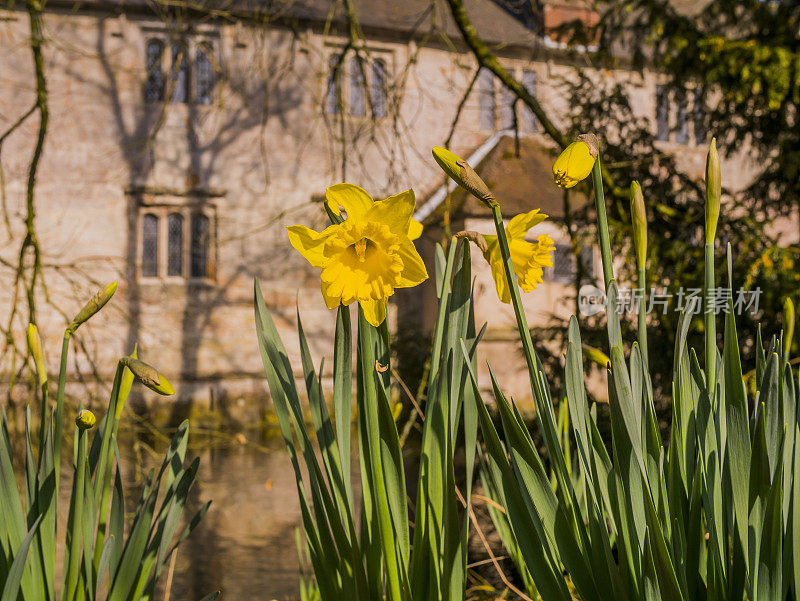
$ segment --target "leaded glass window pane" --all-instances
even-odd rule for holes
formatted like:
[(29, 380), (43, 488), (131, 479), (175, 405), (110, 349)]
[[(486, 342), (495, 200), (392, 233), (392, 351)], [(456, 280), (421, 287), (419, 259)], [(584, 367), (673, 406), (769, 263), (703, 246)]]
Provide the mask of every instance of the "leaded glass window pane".
[(350, 114), (354, 116), (361, 117), (366, 116), (365, 101), (365, 87), (364, 74), (362, 68), (362, 62), (357, 58), (353, 58), (350, 62)]
[(667, 87), (659, 85), (656, 89), (656, 104), (657, 140), (661, 141), (665, 141), (669, 140), (669, 96)]
[(695, 144), (702, 145), (706, 143), (707, 139), (706, 111), (705, 107), (704, 94), (702, 90), (695, 90), (693, 104), (693, 121)]
[(676, 134), (675, 141), (680, 144), (688, 144), (688, 139), (689, 135), (687, 117), (687, 102), (686, 95), (682, 90), (677, 94), (676, 101)]
[(163, 57), (164, 45), (162, 41), (157, 39), (150, 39), (146, 45), (146, 67), (147, 77), (144, 90), (145, 102), (150, 103), (159, 102), (163, 100), (164, 90), (164, 82), (162, 61)]
[(479, 119), (481, 129), (492, 130), (495, 128), (495, 114), (496, 112), (493, 75), (488, 69), (482, 68), (479, 74), (478, 81), (479, 105), (479, 110), (480, 114)]
[(516, 95), (503, 85), (500, 91), (500, 117), (501, 129), (510, 129), (514, 128), (515, 114), (514, 115)]
[[(522, 129), (527, 132), (533, 133), (538, 131), (538, 123), (534, 114), (526, 104), (523, 108)], [(536, 97), (536, 72), (529, 70), (523, 71), (522, 82), (525, 89), (534, 97)]]
[(338, 56), (330, 56), (328, 62), (327, 89), (326, 94), (325, 105), (326, 113), (332, 115), (339, 114), (339, 98), (338, 83), (339, 79), (337, 70)]
[(550, 269), (550, 275), (549, 280), (567, 284), (574, 282), (575, 277), (576, 265), (575, 256), (572, 251), (570, 244), (556, 244), (553, 254), (553, 265)]
[(142, 276), (147, 277), (158, 277), (158, 238), (159, 220), (157, 216), (152, 214), (146, 214), (143, 216), (142, 229), (142, 246), (141, 269)]
[(172, 68), (171, 72), (172, 82), (172, 90), (171, 101), (174, 103), (187, 103), (189, 95), (189, 63), (185, 44), (174, 42), (172, 45)]
[(195, 103), (209, 106), (212, 102), (212, 93), (215, 82), (215, 74), (212, 59), (212, 44), (208, 42), (203, 42), (196, 47), (194, 71), (195, 75)]
[(167, 272), (169, 276), (183, 276), (183, 216), (178, 213), (173, 213), (168, 216), (168, 259)]
[(372, 77), (370, 89), (371, 91), (371, 101), (373, 118), (381, 118), (386, 117), (387, 74), (385, 61), (378, 59), (373, 62), (372, 67)]
[(193, 278), (203, 278), (208, 277), (208, 257), (210, 225), (208, 217), (202, 214), (198, 213), (191, 216), (191, 247), (190, 276)]

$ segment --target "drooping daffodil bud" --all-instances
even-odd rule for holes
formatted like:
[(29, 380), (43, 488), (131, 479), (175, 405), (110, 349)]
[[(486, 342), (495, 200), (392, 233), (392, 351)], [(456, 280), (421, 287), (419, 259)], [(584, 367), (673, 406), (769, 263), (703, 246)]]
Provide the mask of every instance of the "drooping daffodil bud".
[(646, 263), (647, 243), (647, 220), (642, 190), (640, 185), (637, 181), (633, 181), (631, 185), (631, 217), (632, 221), (637, 264), (638, 268), (644, 268)]
[(70, 334), (77, 330), (79, 326), (88, 320), (101, 309), (111, 298), (114, 294), (117, 288), (117, 282), (112, 282), (98, 291), (75, 316), (67, 328), (67, 330)]
[(473, 243), (477, 246), (482, 253), (486, 253), (488, 246), (484, 236), (475, 231), (459, 231), (453, 236), (458, 239), (463, 239)]
[(148, 364), (132, 357), (125, 357), (120, 360), (120, 363), (129, 369), (133, 375), (149, 388), (160, 395), (168, 396), (174, 394), (175, 390), (171, 383), (161, 374), (154, 368)]
[(90, 411), (86, 409), (79, 411), (76, 417), (75, 422), (78, 428), (82, 431), (90, 429), (96, 424), (96, 416)]
[(33, 359), (37, 375), (37, 380), (40, 387), (44, 385), (47, 381), (47, 374), (41, 339), (39, 335), (37, 327), (33, 323), (29, 323), (27, 331), (27, 340), (29, 351)]
[(433, 147), (432, 152), (434, 158), (444, 172), (460, 186), (466, 190), (490, 208), (497, 206), (497, 202), (494, 196), (486, 184), (468, 163), (447, 149), (442, 147)]
[(554, 179), (557, 186), (566, 189), (573, 187), (589, 176), (592, 171), (598, 155), (598, 143), (595, 134), (581, 134), (575, 141), (568, 145), (555, 161), (552, 168)]
[(706, 170), (706, 204), (705, 208), (706, 244), (713, 243), (716, 236), (717, 225), (720, 211), (721, 197), (721, 178), (719, 158), (715, 138), (712, 138), (707, 157)]

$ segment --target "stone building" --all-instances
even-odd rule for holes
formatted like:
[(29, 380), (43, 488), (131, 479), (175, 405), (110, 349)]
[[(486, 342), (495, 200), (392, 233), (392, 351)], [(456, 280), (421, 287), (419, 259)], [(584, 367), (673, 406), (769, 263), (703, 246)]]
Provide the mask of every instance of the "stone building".
[[(464, 157), (475, 156), (497, 177), (530, 178), (526, 188), (542, 194), (514, 198), (509, 205), (520, 211), (542, 206), (554, 218), (541, 228), (557, 241), (556, 265), (540, 289), (525, 298), (531, 324), (572, 311), (563, 299), (575, 266), (565, 249), (557, 195), (548, 172), (553, 148), (529, 112), (512, 106), (509, 94), (489, 73), (479, 72), (442, 0), (358, 0), (359, 38), (353, 40), (341, 3), (311, 0), (162, 3), (158, 0), (48, 0), (44, 17), (44, 52), (50, 122), (36, 185), (36, 222), (50, 298), (70, 315), (101, 281), (120, 280), (114, 303), (80, 332), (88, 354), (78, 354), (72, 373), (87, 373), (93, 356), (101, 375), (110, 376), (116, 358), (139, 344), (141, 356), (173, 379), (181, 398), (243, 400), (265, 391), (253, 324), (253, 277), (257, 276), (291, 355), (297, 356), (295, 301), (299, 306), (316, 356), (331, 354), (332, 320), (319, 295), (317, 275), (287, 243), (284, 226), (299, 223), (321, 228), (325, 220), (320, 202), (326, 186), (339, 181), (356, 182), (378, 198), (412, 187), (429, 226), (427, 246), (440, 234), (434, 215), (444, 179), (428, 152), (452, 135), (451, 147)], [(547, 1), (540, 16), (515, 11), (511, 2), (467, 0), (466, 8), (479, 34), (558, 122), (565, 112), (560, 87), (577, 69), (576, 59), (543, 31), (569, 18), (593, 18), (582, 1)], [(627, 83), (636, 112), (649, 117), (666, 150), (677, 151), (690, 174), (702, 175), (706, 134), (691, 121), (698, 98), (676, 101), (660, 94), (658, 74), (620, 70), (597, 74)], [(31, 108), (35, 92), (28, 16), (22, 3), (10, 1), (0, 11), (0, 132)], [(13, 262), (22, 233), (27, 175), (38, 119), (26, 120), (1, 146), (3, 201), (9, 226), (0, 233), (0, 258)], [(503, 356), (500, 376), (517, 399), (529, 395), (521, 356), (509, 347), (514, 314), (497, 300), (486, 265), (476, 253), (477, 319), (490, 321), (484, 353)], [(45, 347), (55, 353), (64, 318), (44, 303), (39, 308)], [(747, 181), (752, 167), (737, 159), (736, 168), (726, 168), (726, 182), (736, 189)], [(485, 226), (485, 217), (467, 202), (458, 219), (475, 230)], [(506, 129), (517, 122), (524, 153), (509, 157)], [(3, 266), (2, 309), (12, 303), (11, 271)], [(586, 256), (590, 272), (596, 259)]]

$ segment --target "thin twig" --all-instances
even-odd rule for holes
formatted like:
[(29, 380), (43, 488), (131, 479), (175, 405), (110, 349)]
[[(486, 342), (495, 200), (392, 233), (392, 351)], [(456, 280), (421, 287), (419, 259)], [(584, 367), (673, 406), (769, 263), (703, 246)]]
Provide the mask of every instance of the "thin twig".
[[(500, 566), (498, 558), (494, 554), (485, 536), (472, 506), (470, 504), (469, 509), (470, 519), (486, 551), (489, 555), (490, 561), (494, 566), (497, 573), (507, 588), (513, 592), (525, 601), (534, 601), (532, 599), (512, 583), (510, 581)], [(456, 486), (455, 490), (458, 498), (464, 508), (468, 507), (459, 489)]]
[(171, 558), (164, 590), (164, 601), (170, 601), (172, 583), (173, 579), (174, 571), (178, 549), (176, 548), (173, 553)]

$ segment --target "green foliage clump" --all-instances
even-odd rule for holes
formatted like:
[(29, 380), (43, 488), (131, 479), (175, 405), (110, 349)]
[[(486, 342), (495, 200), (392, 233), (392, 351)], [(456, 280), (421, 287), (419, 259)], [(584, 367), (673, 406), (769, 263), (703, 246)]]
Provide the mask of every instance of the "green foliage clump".
[[(71, 335), (107, 303), (117, 287), (113, 283), (92, 298), (65, 330), (55, 410), (48, 413), (48, 382), (41, 341), (34, 325), (29, 327), (28, 338), (41, 395), (41, 425), (36, 453), (30, 431), (31, 413), (27, 411), (25, 426), (25, 457), (15, 460), (4, 410), (0, 422), (0, 595), (1, 601), (152, 601), (158, 579), (178, 545), (196, 528), (211, 503), (206, 503), (178, 532), (187, 500), (196, 477), (199, 459), (184, 467), (189, 431), (188, 421), (180, 425), (159, 469), (148, 474), (132, 520), (127, 519), (117, 440), (121, 414), (135, 378), (160, 394), (173, 394), (172, 386), (159, 372), (134, 356), (124, 357), (118, 362), (109, 405), (98, 425), (93, 413), (81, 407), (75, 417), (74, 446), (71, 462), (73, 473), (67, 524), (63, 538), (59, 534), (57, 515), (61, 490), (60, 475), (67, 357)], [(57, 587), (56, 548), (63, 539), (64, 551), (63, 570)], [(24, 468), (23, 492), (18, 491), (15, 468)], [(204, 599), (210, 601), (220, 596), (217, 591)]]

